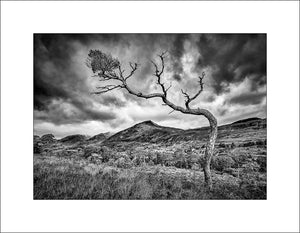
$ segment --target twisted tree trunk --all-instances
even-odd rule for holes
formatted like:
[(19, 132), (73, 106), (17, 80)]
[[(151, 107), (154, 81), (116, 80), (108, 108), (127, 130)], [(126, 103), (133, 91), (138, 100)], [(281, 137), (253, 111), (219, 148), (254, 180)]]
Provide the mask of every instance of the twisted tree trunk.
[(214, 147), (217, 135), (217, 121), (215, 117), (211, 114), (208, 118), (208, 116), (205, 117), (209, 120), (210, 126), (210, 131), (208, 141), (206, 145), (205, 153), (203, 162), (202, 163), (203, 171), (204, 169), (205, 182), (207, 186), (211, 191), (212, 187), (212, 180), (211, 176), (210, 165), (214, 150)]

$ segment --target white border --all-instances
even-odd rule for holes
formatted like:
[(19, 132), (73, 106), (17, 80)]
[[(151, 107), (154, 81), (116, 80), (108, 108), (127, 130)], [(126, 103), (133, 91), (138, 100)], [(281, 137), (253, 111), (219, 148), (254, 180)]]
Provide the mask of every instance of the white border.
[[(1, 115), (2, 119), (1, 144), (1, 227), (3, 232), (16, 231), (29, 232), (56, 231), (176, 231), (239, 231), (265, 231), (278, 232), (299, 231), (299, 75), (299, 2), (1, 2)], [(42, 32), (62, 33), (141, 32), (197, 32), (216, 33), (241, 32), (267, 33), (268, 43), (268, 67), (267, 88), (268, 106), (268, 201), (32, 201), (32, 182), (33, 78), (33, 34)]]

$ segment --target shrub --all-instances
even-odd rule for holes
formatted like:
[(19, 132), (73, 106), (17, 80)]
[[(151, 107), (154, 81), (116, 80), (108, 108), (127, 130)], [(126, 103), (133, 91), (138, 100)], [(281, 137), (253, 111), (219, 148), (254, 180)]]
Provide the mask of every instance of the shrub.
[(216, 156), (218, 157), (213, 157), (211, 163), (212, 170), (213, 169), (218, 171), (222, 171), (222, 172), (226, 169), (230, 168), (234, 165), (234, 161), (231, 157), (227, 156)]
[(200, 170), (200, 165), (196, 163), (193, 163), (191, 169), (194, 170)]
[(240, 190), (239, 188), (240, 196), (241, 196), (245, 199), (259, 199), (266, 198), (266, 191), (267, 193), (266, 187), (266, 183), (264, 180), (260, 182), (256, 175), (258, 173), (247, 171), (249, 172), (246, 172), (242, 173), (239, 186)]
[(242, 166), (244, 174), (245, 173), (251, 173), (259, 171), (260, 167), (257, 163), (253, 162), (248, 162), (250, 163), (245, 164)]
[(104, 163), (109, 161), (110, 159), (114, 158), (115, 153), (112, 150), (105, 146), (102, 146), (99, 151), (100, 155), (102, 156), (102, 160)]
[(133, 167), (133, 162), (130, 160), (123, 157), (120, 158), (115, 161), (115, 165), (119, 168), (129, 168)]
[(100, 152), (100, 148), (98, 147), (92, 146), (88, 146), (84, 148), (83, 151), (83, 157), (86, 158), (90, 157), (93, 153), (99, 154), (98, 153)]
[(105, 146), (100, 147), (94, 146), (90, 145), (92, 146), (88, 146), (83, 149), (83, 156), (84, 158), (88, 158), (94, 154), (98, 154), (100, 158), (101, 156), (101, 161), (105, 163), (109, 161), (111, 158), (115, 158), (116, 156), (116, 155), (112, 150)]
[(256, 161), (260, 168), (259, 169), (260, 172), (266, 172), (267, 168), (267, 158), (264, 156), (258, 156), (256, 159)]
[(100, 164), (103, 160), (102, 156), (98, 154), (94, 153), (93, 152), (89, 158), (88, 156), (88, 160), (94, 162), (98, 162), (99, 163), (100, 161)]
[(152, 161), (153, 160), (149, 161), (148, 165), (150, 166), (154, 166), (154, 162)]
[(115, 161), (116, 166), (121, 168), (125, 168), (126, 161), (125, 160), (123, 157), (120, 158)]
[(74, 150), (62, 149), (64, 150), (52, 151), (53, 155), (61, 157), (67, 157), (73, 155), (77, 153), (78, 152)]
[(112, 166), (116, 165), (115, 164), (114, 159), (111, 158), (110, 160), (109, 158), (109, 162), (108, 160), (107, 165)]
[(249, 159), (247, 158), (249, 157), (248, 154), (244, 153), (241, 153), (241, 154), (234, 156), (232, 156), (233, 161), (234, 159), (234, 163), (233, 167), (238, 168), (242, 166), (242, 164), (243, 164), (247, 163)]
[(142, 154), (135, 154), (135, 156), (131, 161), (133, 166), (139, 166), (145, 163), (146, 162), (146, 158), (144, 153), (140, 153)]
[(34, 153), (36, 153), (40, 154), (42, 151), (42, 147), (40, 143), (36, 142), (34, 144)]

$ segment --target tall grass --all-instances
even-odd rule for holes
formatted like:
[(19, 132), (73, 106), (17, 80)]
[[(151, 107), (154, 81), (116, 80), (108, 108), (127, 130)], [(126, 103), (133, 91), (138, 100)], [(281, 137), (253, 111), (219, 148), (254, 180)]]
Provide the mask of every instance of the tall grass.
[(258, 189), (247, 191), (248, 185), (241, 186), (237, 179), (231, 176), (213, 175), (214, 188), (211, 191), (207, 190), (203, 182), (203, 173), (171, 167), (151, 166), (146, 165), (129, 169), (109, 166), (106, 164), (80, 163), (67, 162), (58, 160), (50, 162), (46, 160), (42, 160), (34, 164), (34, 199), (248, 199), (266, 199), (266, 194), (264, 188), (250, 187)]

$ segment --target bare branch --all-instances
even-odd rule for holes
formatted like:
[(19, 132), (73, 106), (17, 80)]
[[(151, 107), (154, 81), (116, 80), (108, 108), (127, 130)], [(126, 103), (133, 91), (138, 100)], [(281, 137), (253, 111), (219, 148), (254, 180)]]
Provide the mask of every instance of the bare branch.
[(165, 66), (164, 61), (165, 56), (166, 58), (165, 54), (166, 56), (167, 51), (163, 52), (162, 54), (158, 55), (161, 61), (161, 63), (162, 67), (160, 72), (159, 73), (160, 76), (164, 71)]
[(181, 89), (182, 94), (189, 100), (190, 98), (188, 94)]
[(190, 102), (191, 101), (197, 98), (203, 90), (203, 84), (204, 86), (203, 81), (204, 76), (205, 78), (205, 74), (206, 73), (202, 72), (202, 76), (199, 76), (199, 82), (200, 88), (198, 92), (192, 97), (190, 98)]
[(186, 99), (185, 104), (186, 108), (189, 109), (189, 104), (191, 100), (190, 101), (190, 96), (185, 92), (181, 89), (182, 94), (184, 95)]
[(155, 77), (159, 72), (158, 66), (157, 65), (154, 61), (150, 60), (153, 65), (155, 68), (155, 75), (154, 73)]
[(101, 81), (102, 80), (106, 80), (104, 81), (111, 80), (121, 80), (119, 76), (114, 72), (105, 72), (107, 73), (103, 72), (100, 72), (97, 74)]
[(129, 64), (131, 68), (131, 70), (130, 74), (126, 77), (124, 79), (125, 81), (132, 76), (137, 69), (138, 68), (138, 64), (136, 63), (134, 63), (134, 65), (130, 62)]
[(175, 110), (174, 108), (173, 110), (168, 113), (169, 114), (173, 113)]
[(94, 92), (91, 93), (93, 94), (100, 94), (105, 93), (111, 91), (115, 89), (121, 88), (125, 88), (124, 87), (123, 85), (106, 85), (103, 87), (97, 87), (95, 88), (100, 89), (100, 91)]
[(200, 88), (196, 94), (192, 97), (191, 97), (185, 92), (181, 89), (181, 91), (186, 98), (185, 105), (187, 109), (190, 109), (189, 105), (191, 101), (192, 101), (198, 97), (203, 90), (203, 79), (205, 76), (205, 72), (202, 72), (202, 76), (197, 77), (199, 78), (199, 82)]
[(170, 83), (170, 86), (166, 89), (166, 93), (172, 86), (172, 83)]
[(119, 65), (118, 68), (120, 79), (124, 79), (123, 74), (123, 73), (126, 71), (121, 69), (121, 65)]
[(161, 61), (161, 68), (162, 66), (161, 70), (159, 70), (158, 65), (154, 62), (151, 60), (151, 61), (155, 68), (155, 74), (154, 74), (157, 78), (157, 84), (161, 86), (163, 93), (163, 94), (166, 98), (167, 94), (167, 92), (171, 86), (170, 87), (166, 89), (164, 85), (165, 84), (161, 82), (161, 75), (163, 74), (165, 65), (164, 66), (164, 62), (165, 54), (167, 53), (166, 51), (164, 52), (160, 55), (158, 55)]
[(98, 81), (101, 82), (105, 82), (111, 80), (109, 79), (103, 79), (105, 78), (101, 79), (99, 77)]

